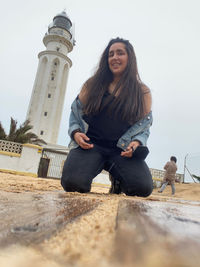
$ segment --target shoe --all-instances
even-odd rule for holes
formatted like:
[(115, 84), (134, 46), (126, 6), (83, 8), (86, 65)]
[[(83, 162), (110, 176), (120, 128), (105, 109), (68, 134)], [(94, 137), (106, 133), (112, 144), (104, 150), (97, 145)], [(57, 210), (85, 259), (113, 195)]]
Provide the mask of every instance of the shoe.
[(111, 182), (111, 186), (109, 190), (109, 193), (112, 194), (118, 194), (122, 193), (122, 191), (121, 186), (119, 181), (115, 179), (109, 174), (109, 178)]

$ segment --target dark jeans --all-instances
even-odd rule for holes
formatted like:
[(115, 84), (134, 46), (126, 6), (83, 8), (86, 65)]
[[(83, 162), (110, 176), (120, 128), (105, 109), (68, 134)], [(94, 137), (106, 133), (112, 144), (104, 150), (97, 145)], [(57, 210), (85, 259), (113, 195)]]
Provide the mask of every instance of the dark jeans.
[(77, 191), (83, 193), (89, 192), (91, 188), (91, 184), (93, 179), (104, 169), (110, 172), (113, 178), (119, 181), (123, 192), (127, 195), (136, 196), (141, 196), (145, 197), (151, 195), (153, 188), (152, 177), (149, 169), (147, 165), (144, 160), (140, 160), (135, 158), (129, 158), (120, 156), (120, 149), (109, 149), (94, 145), (94, 148), (87, 150), (85, 150), (79, 147), (71, 150), (65, 162), (61, 179), (61, 184), (65, 191), (72, 192)]

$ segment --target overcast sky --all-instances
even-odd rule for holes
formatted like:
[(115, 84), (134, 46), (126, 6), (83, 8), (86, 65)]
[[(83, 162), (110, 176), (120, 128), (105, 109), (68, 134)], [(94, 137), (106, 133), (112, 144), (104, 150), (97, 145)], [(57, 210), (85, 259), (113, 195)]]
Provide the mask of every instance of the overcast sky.
[(195, 163), (192, 170), (195, 174), (200, 175), (200, 77), (200, 18), (199, 14), (200, 6), (200, 0), (103, 0), (99, 1), (91, 0), (39, 0), (29, 1), (25, 0), (11, 1), (1, 1), (0, 18), (1, 22), (0, 65), (0, 120), (7, 131), (9, 130), (10, 118), (11, 116), (20, 123), (24, 122), (32, 90), (38, 64), (38, 53), (46, 49), (42, 40), (54, 16), (66, 9), (67, 14), (75, 25), (75, 33), (76, 45), (73, 50), (68, 56), (74, 64), (70, 70), (58, 142), (61, 145), (68, 145), (69, 139), (67, 134), (70, 105), (83, 83), (92, 73), (98, 62), (100, 55), (110, 39), (118, 36), (129, 40), (134, 46), (137, 58), (140, 76), (144, 83), (151, 88), (153, 99), (153, 112), (154, 120), (148, 145), (151, 152), (147, 159), (148, 167), (161, 169), (172, 154), (178, 158), (178, 172), (183, 174), (184, 158), (188, 154), (187, 160)]

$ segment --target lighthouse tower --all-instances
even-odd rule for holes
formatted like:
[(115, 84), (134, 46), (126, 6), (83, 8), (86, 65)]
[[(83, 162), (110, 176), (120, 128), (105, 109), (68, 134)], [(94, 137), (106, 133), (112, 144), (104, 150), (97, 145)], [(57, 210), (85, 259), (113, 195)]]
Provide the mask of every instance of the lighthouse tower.
[(39, 53), (38, 57), (39, 61), (37, 72), (33, 88), (30, 102), (27, 114), (27, 118), (33, 127), (32, 131), (40, 138), (51, 144), (56, 144), (58, 136), (64, 101), (69, 70), (72, 64), (71, 60), (67, 57), (68, 53), (72, 51), (74, 44), (73, 27), (71, 22), (65, 11), (64, 11), (53, 18), (53, 22), (49, 25), (48, 30), (43, 39), (43, 42), (46, 47), (46, 50)]

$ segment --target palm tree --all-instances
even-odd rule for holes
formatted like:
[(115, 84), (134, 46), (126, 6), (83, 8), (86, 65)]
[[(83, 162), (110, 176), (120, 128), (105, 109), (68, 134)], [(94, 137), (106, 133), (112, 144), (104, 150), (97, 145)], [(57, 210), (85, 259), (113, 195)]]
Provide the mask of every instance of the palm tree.
[(17, 128), (17, 121), (15, 120), (11, 117), (10, 128), (8, 136), (2, 126), (2, 125), (0, 121), (0, 139), (3, 140), (21, 143), (43, 144), (47, 144), (46, 143), (44, 140), (38, 138), (38, 136), (30, 131), (33, 127), (34, 126), (30, 125), (30, 121), (28, 120), (26, 120), (23, 124), (22, 123), (18, 129)]
[(4, 128), (3, 129), (2, 125), (0, 121), (0, 140), (5, 140), (6, 136), (6, 134)]

